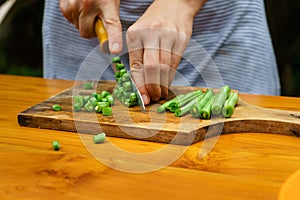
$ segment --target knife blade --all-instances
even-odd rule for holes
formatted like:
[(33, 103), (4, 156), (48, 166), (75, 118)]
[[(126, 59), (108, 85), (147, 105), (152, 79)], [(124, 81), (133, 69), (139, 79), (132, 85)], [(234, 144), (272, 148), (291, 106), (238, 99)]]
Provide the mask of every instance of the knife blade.
[[(95, 32), (100, 43), (100, 50), (104, 53), (108, 54), (112, 59), (114, 56), (110, 54), (109, 47), (108, 37), (106, 29), (101, 19), (98, 18), (96, 21), (95, 26)], [(137, 94), (138, 105), (143, 113), (144, 112), (147, 111), (146, 110), (144, 102), (140, 92), (139, 91), (134, 82), (130, 73), (130, 68), (123, 61), (123, 63), (125, 66), (127, 72), (130, 76), (130, 80), (132, 84), (133, 91)], [(115, 67), (116, 66), (112, 66), (113, 71), (115, 72), (117, 71)]]

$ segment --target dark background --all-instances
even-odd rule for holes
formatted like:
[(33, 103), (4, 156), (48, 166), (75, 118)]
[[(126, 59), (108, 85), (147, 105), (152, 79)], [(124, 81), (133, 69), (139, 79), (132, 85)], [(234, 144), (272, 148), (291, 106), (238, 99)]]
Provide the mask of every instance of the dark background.
[[(42, 76), (42, 43), (41, 28), (42, 22), (44, 1), (40, 0), (18, 0), (3, 23), (0, 27), (0, 74), (12, 74), (34, 76)], [(268, 20), (276, 56), (281, 82), (281, 93), (285, 96), (300, 96), (300, 21), (300, 0), (279, 1), (271, 0), (265, 0), (267, 15)], [(5, 1), (0, 0), (0, 5)]]

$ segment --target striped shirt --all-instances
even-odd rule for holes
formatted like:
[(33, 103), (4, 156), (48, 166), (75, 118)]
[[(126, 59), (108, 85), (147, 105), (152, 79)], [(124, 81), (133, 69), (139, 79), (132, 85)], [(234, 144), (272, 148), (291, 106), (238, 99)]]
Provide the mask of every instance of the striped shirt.
[[(193, 32), (190, 44), (186, 50), (177, 72), (176, 76), (173, 82), (174, 85), (188, 85), (206, 87), (218, 87), (221, 85), (226, 84), (243, 93), (249, 93), (273, 95), (280, 95), (280, 90), (279, 77), (274, 52), (265, 14), (265, 10), (263, 0), (208, 0), (195, 17), (193, 27)], [(69, 79), (75, 79), (81, 65), (90, 52), (99, 44), (96, 38), (88, 39), (81, 38), (77, 29), (64, 18), (59, 9), (59, 0), (46, 0), (43, 25), (44, 78)], [(140, 18), (152, 1), (146, 0), (141, 1), (131, 0), (121, 0), (120, 9), (120, 17), (124, 31), (138, 19)], [(114, 80), (113, 72), (107, 69), (102, 78)]]

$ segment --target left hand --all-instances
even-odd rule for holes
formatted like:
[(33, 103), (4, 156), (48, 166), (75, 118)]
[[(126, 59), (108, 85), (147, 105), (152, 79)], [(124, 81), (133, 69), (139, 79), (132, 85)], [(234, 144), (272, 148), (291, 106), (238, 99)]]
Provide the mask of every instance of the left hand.
[(145, 105), (149, 104), (150, 100), (155, 101), (168, 96), (168, 89), (175, 76), (177, 68), (181, 60), (181, 58), (189, 42), (192, 32), (193, 18), (206, 1), (204, 0), (200, 1), (188, 0), (176, 0), (172, 1), (166, 0), (155, 0), (149, 7), (141, 18), (129, 28), (126, 35), (131, 71), (133, 79), (143, 97)]

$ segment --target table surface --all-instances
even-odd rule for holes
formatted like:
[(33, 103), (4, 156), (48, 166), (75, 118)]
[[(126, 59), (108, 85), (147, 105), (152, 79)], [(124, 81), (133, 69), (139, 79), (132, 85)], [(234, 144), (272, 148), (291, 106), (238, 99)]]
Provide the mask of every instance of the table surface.
[[(18, 126), (17, 117), (18, 113), (74, 85), (73, 81), (43, 79), (39, 78), (20, 76), (0, 75), (0, 199), (53, 199), (57, 197), (65, 199), (179, 199), (247, 199), (277, 199), (280, 189), (287, 178), (300, 168), (300, 139), (296, 137), (270, 134), (254, 133), (248, 133), (221, 135), (211, 152), (203, 158), (199, 158), (198, 154), (203, 142), (199, 142), (188, 147), (181, 157), (161, 169), (145, 173), (129, 173), (120, 171), (103, 164), (91, 154), (82, 141), (82, 136), (76, 133), (23, 127)], [(251, 104), (268, 108), (300, 111), (300, 98), (287, 97), (240, 94), (241, 99)], [(113, 143), (123, 149), (136, 153), (154, 151), (162, 148), (165, 144), (117, 138), (107, 138)], [(53, 151), (51, 144), (53, 140), (59, 140), (62, 146), (61, 151)]]

